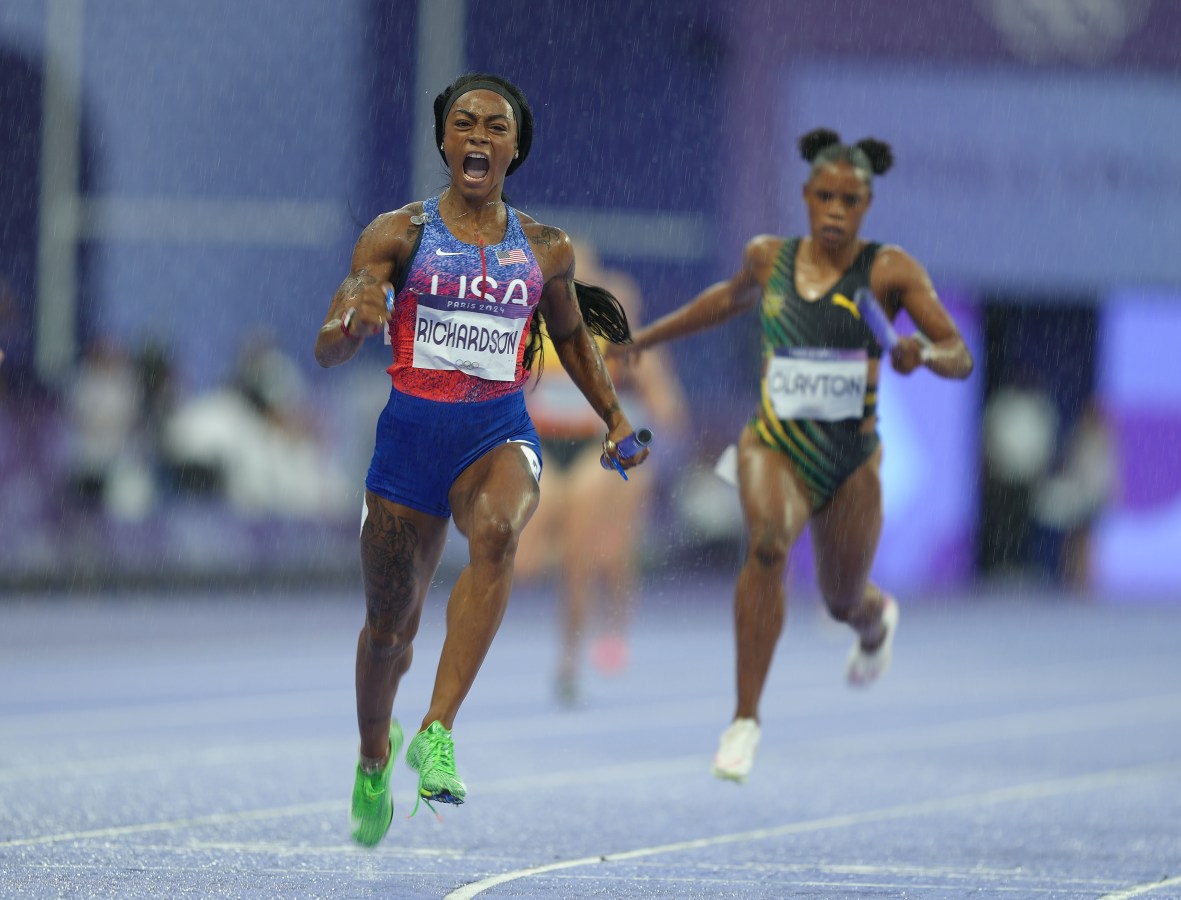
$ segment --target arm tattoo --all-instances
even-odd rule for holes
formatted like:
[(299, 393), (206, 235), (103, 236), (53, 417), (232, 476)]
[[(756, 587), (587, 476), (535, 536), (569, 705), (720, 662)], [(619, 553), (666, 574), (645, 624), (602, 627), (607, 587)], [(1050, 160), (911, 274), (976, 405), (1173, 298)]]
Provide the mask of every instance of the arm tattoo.
[(418, 555), (420, 540), (416, 526), (410, 521), (390, 513), (383, 503), (374, 503), (369, 510), (361, 533), (361, 557), (368, 618), (382, 631), (393, 630), (414, 606), (418, 588)]
[(551, 226), (543, 226), (539, 233), (529, 238), (531, 244), (538, 247), (547, 248), (551, 248), (558, 239), (561, 232), (558, 228)]
[(376, 279), (370, 275), (367, 268), (363, 268), (355, 275), (351, 275), (346, 278), (342, 287), (342, 291), (348, 300), (355, 300), (357, 296), (366, 286), (370, 286), (376, 284)]

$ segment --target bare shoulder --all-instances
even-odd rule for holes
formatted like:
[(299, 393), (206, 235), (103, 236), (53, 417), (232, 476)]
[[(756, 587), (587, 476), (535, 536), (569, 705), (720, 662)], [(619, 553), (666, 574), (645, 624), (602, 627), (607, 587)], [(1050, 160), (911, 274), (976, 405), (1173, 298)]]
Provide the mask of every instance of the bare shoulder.
[(743, 258), (743, 271), (748, 276), (753, 275), (756, 280), (762, 283), (771, 271), (786, 239), (781, 236), (770, 234), (761, 234), (755, 236), (748, 241), (744, 249)]
[(401, 208), (380, 214), (367, 225), (357, 240), (354, 252), (354, 260), (372, 261), (387, 260), (399, 266), (407, 260), (421, 230), (423, 222), (423, 202), (416, 201)]
[(884, 274), (899, 274), (921, 270), (921, 266), (915, 258), (897, 244), (885, 244), (880, 247), (873, 263), (874, 272), (880, 271)]
[(518, 212), (524, 233), (547, 281), (554, 276), (568, 272), (574, 264), (574, 251), (569, 237), (562, 229), (538, 222), (525, 214)]
[(781, 236), (770, 234), (760, 234), (751, 238), (747, 243), (744, 250), (744, 258), (748, 264), (755, 266), (767, 265), (773, 263), (780, 251), (786, 239)]
[(921, 298), (935, 297), (935, 291), (927, 271), (914, 257), (897, 245), (883, 245), (876, 255), (870, 273), (870, 285), (873, 291), (884, 303), (888, 311), (892, 312)]
[(390, 239), (415, 240), (425, 221), (424, 202), (415, 201), (397, 209), (385, 212), (377, 216), (366, 228), (363, 234), (371, 232), (376, 236), (382, 236)]

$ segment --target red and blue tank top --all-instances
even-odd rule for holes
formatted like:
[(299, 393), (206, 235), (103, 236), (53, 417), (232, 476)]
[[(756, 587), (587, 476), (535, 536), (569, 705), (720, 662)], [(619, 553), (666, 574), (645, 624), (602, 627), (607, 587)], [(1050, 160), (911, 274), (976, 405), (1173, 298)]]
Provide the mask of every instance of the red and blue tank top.
[(542, 274), (515, 210), (506, 205), (506, 233), (499, 244), (476, 246), (459, 241), (440, 218), (437, 197), (424, 201), (422, 232), (406, 274), (398, 287), (390, 329), (394, 363), (387, 369), (398, 392), (442, 402), (476, 402), (494, 399), (521, 390), (529, 375), (522, 362), (543, 284)]

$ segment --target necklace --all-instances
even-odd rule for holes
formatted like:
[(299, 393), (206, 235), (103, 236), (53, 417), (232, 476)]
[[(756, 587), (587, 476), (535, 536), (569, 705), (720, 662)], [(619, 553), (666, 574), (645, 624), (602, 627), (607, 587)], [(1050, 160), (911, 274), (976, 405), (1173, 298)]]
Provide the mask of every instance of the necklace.
[(449, 220), (440, 215), (444, 222), (448, 222), (453, 223), (475, 212), (492, 205), (501, 203), (501, 200), (494, 200), (486, 203), (481, 206), (469, 210)]
[[(453, 223), (475, 212), (492, 205), (501, 203), (501, 200), (493, 200), (475, 208), (466, 211), (450, 219), (443, 218), (441, 210), (439, 214), (441, 220), (445, 223)], [(430, 217), (424, 212), (410, 217), (411, 223), (418, 226), (423, 225)]]

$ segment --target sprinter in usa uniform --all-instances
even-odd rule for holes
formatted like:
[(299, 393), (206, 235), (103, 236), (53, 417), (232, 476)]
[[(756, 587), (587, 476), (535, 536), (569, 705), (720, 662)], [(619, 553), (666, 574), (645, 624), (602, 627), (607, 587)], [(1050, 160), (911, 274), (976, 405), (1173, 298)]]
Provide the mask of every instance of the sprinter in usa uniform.
[(503, 196), (504, 179), (525, 161), (532, 141), (533, 115), (519, 88), (495, 75), (464, 74), (434, 100), (436, 138), (451, 181), (441, 195), (380, 216), (358, 237), (350, 273), (334, 295), (316, 341), (315, 356), (323, 367), (340, 365), (353, 357), (363, 339), (386, 333), (392, 346), (390, 399), (378, 422), (374, 452), (367, 478), (360, 543), (366, 614), (356, 651), (356, 695), (360, 748), (352, 804), (352, 837), (368, 847), (380, 842), (391, 822), (390, 774), (404, 737), (392, 710), (399, 681), (410, 666), (423, 604), (453, 520), (468, 542), (469, 560), (449, 594), (446, 632), (429, 707), (406, 751), (406, 762), (418, 774), (418, 797), (429, 802), (463, 803), (467, 793), (454, 762), (453, 723), (501, 622), (510, 593), (517, 540), (539, 502), (540, 446), (521, 393), (540, 350), (540, 315), (562, 365), (605, 427), (604, 450), (625, 469), (641, 463), (648, 451), (620, 459), (615, 445), (634, 430), (621, 407), (591, 330), (613, 342), (629, 340), (627, 318), (611, 294), (574, 281), (575, 259), (568, 235), (514, 210)]

